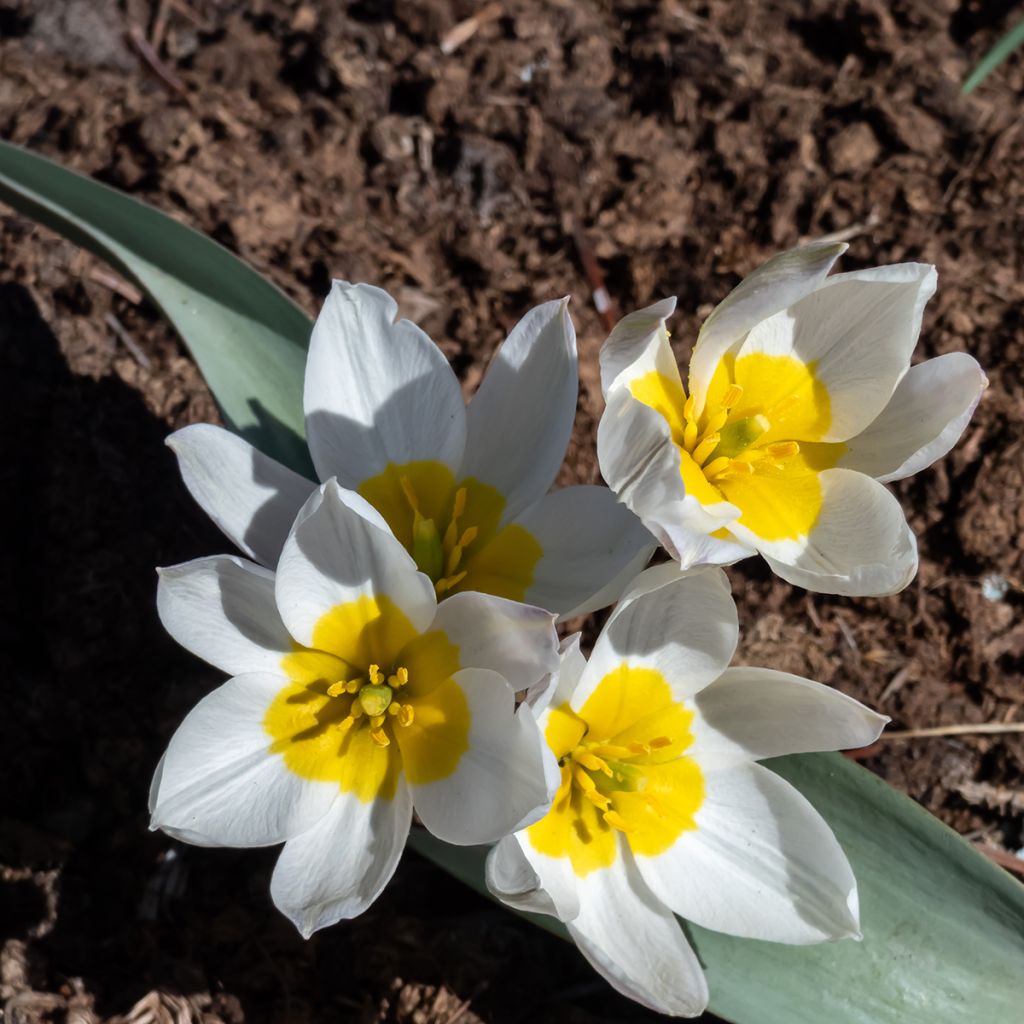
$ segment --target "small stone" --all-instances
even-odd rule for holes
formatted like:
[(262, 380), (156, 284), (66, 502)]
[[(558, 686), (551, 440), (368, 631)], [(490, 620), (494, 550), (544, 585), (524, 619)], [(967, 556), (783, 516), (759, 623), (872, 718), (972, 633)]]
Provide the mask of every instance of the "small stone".
[(878, 141), (871, 127), (866, 122), (856, 122), (843, 129), (829, 143), (828, 154), (831, 170), (837, 174), (854, 174), (865, 171), (874, 165), (881, 151)]

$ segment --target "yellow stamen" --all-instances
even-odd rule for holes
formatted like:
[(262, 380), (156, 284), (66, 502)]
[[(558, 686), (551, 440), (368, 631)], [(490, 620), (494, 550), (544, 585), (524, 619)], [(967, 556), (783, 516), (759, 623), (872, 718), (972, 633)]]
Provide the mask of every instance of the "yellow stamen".
[(371, 729), (376, 730), (380, 730), (386, 719), (386, 714), (378, 714), (376, 715), (370, 716), (369, 721), (370, 721)]
[(351, 706), (350, 713), (350, 717), (354, 719), (360, 719), (364, 714), (366, 712), (359, 701), (354, 701)]
[(439, 580), (435, 585), (435, 592), (439, 595), (451, 589), (460, 583), (467, 575), (467, 571), (461, 571), (454, 575)]
[(412, 484), (408, 477), (403, 475), (400, 479), (400, 485), (404, 495), (412, 511), (415, 513), (419, 512), (416, 494)]
[(573, 779), (585, 793), (596, 791), (596, 784), (581, 766), (576, 765), (573, 769)]
[(445, 550), (450, 550), (455, 545), (457, 538), (457, 525), (454, 517), (446, 529), (443, 540), (443, 546)]
[(457, 489), (455, 496), (452, 519), (456, 520), (464, 514), (467, 498), (467, 491), (465, 487)]
[(692, 453), (692, 457), (698, 466), (702, 466), (705, 460), (709, 457), (719, 444), (720, 436), (717, 432), (705, 436), (703, 440), (699, 443)]
[(400, 710), (400, 706), (397, 702), (392, 702), (388, 707), (387, 712), (389, 715), (394, 716), (398, 715)]
[(344, 685), (345, 691), (350, 694), (355, 694), (360, 688), (363, 682), (357, 678), (347, 681)]
[(604, 760), (594, 754), (593, 752), (581, 749), (577, 749), (572, 755), (573, 759), (587, 769), (593, 771), (600, 771), (609, 777), (613, 774), (611, 769)]
[(732, 460), (724, 456), (715, 459), (706, 466), (703, 467), (705, 477), (710, 481), (730, 468)]
[(331, 697), (335, 697), (339, 696), (346, 691), (347, 682), (343, 681), (339, 681), (330, 685), (327, 690), (327, 695)]
[(743, 395), (743, 389), (740, 385), (733, 383), (727, 388), (721, 399), (721, 407), (727, 410), (732, 409)]
[(723, 409), (711, 417), (704, 432), (705, 437), (719, 432), (725, 424), (728, 418), (728, 410)]
[(695, 408), (695, 397), (691, 394), (685, 401), (683, 409), (683, 416), (685, 421), (693, 421), (695, 418), (694, 412)]
[(368, 677), (371, 684), (376, 686), (384, 682), (384, 676), (377, 664), (370, 664), (368, 671)]
[(602, 816), (604, 821), (611, 827), (617, 830), (628, 833), (633, 830), (618, 812), (613, 810), (605, 812)]
[(466, 529), (463, 533), (458, 542), (459, 546), (464, 549), (474, 542), (479, 532), (478, 527), (474, 526)]
[(398, 714), (398, 722), (401, 727), (408, 727), (413, 723), (415, 716), (415, 708), (410, 704), (405, 704), (400, 706)]
[(782, 441), (769, 444), (764, 449), (769, 457), (776, 459), (783, 459), (791, 457), (799, 453), (800, 449), (799, 443), (795, 441)]
[(446, 572), (449, 577), (455, 573), (461, 560), (463, 550), (461, 544), (456, 544), (451, 550), (449, 554), (446, 568)]
[(390, 740), (386, 732), (380, 728), (371, 728), (369, 734), (374, 743), (381, 747), (386, 747), (390, 745)]
[(672, 740), (666, 736), (659, 736), (650, 740), (650, 747), (653, 749), (661, 749), (669, 746), (672, 744)]
[(650, 744), (641, 742), (634, 742), (629, 744), (629, 747), (632, 753), (637, 754), (648, 754), (651, 752), (651, 748)]
[(389, 677), (388, 682), (392, 688), (398, 688), (407, 684), (409, 680), (409, 675), (407, 667), (399, 667), (394, 674)]
[(589, 801), (603, 811), (607, 810), (611, 803), (610, 799), (596, 790), (585, 791), (584, 795)]

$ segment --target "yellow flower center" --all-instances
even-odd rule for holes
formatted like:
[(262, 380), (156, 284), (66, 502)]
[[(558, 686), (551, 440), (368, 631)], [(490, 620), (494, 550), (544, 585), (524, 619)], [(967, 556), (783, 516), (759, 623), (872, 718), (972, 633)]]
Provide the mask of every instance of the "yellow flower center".
[(554, 857), (569, 857), (574, 872), (581, 877), (615, 862), (618, 833), (638, 855), (656, 855), (668, 849), (684, 831), (697, 827), (693, 817), (703, 801), (703, 777), (695, 761), (683, 754), (693, 741), (689, 726), (694, 714), (673, 698), (670, 686), (658, 671), (622, 664), (603, 678), (578, 713), (566, 703), (552, 710), (544, 733), (561, 766), (561, 784), (548, 815), (526, 831), (531, 843), (539, 852)]
[(630, 383), (632, 396), (659, 412), (669, 425), (673, 441), (680, 455), (680, 471), (687, 491), (705, 506), (727, 501), (741, 509), (739, 523), (765, 541), (798, 539), (810, 533), (821, 511), (822, 493), (818, 473), (835, 465), (846, 448), (844, 444), (826, 443), (821, 440), (831, 424), (831, 406), (828, 391), (815, 374), (815, 363), (806, 364), (791, 356), (751, 353), (740, 358), (728, 354), (719, 362), (698, 414), (696, 395), (687, 396), (680, 381), (653, 370)]
[(395, 535), (415, 559), (418, 569), (432, 579), (438, 597), (471, 590), (523, 601), (533, 581), (534, 569), (544, 550), (533, 535), (519, 524), (500, 525), (506, 501), (497, 489), (472, 477), (457, 482), (446, 465), (429, 460), (400, 464), (392, 464), (375, 477), (365, 480), (358, 490), (382, 515)]
[(287, 768), (306, 779), (333, 783), (365, 802), (393, 797), (402, 772), (411, 784), (426, 784), (452, 775), (469, 746), (470, 710), (466, 697), (452, 677), (460, 668), (458, 648), (438, 629), (420, 635), (397, 606), (386, 597), (363, 597), (330, 609), (314, 626), (312, 647), (298, 647), (283, 659), (282, 667), (289, 680), (265, 714), (263, 726), (271, 740), (270, 750), (282, 756)]

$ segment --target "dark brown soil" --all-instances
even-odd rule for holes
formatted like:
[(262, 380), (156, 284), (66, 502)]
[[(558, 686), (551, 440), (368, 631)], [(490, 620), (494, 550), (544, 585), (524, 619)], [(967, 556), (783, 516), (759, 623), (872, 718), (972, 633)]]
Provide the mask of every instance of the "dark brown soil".
[[(1024, 688), (1024, 273), (1024, 123), (1019, 116), (1024, 64), (1017, 55), (969, 99), (958, 97), (959, 81), (1005, 28), (1012, 3), (947, 0), (825, 2), (510, 0), (450, 55), (438, 43), (477, 6), (460, 0), (190, 0), (188, 5), (129, 0), (0, 0), (0, 134), (144, 198), (232, 247), (314, 313), (333, 276), (382, 284), (438, 340), (471, 390), (505, 331), (530, 304), (571, 290), (582, 355), (583, 393), (565, 480), (595, 480), (594, 426), (601, 409), (595, 358), (605, 331), (593, 306), (576, 235), (583, 231), (622, 310), (673, 292), (682, 300), (673, 333), (684, 356), (702, 317), (742, 276), (775, 250), (837, 231), (850, 235), (849, 268), (916, 258), (938, 264), (941, 287), (926, 316), (919, 356), (964, 349), (981, 359), (993, 383), (958, 449), (940, 466), (896, 487), (922, 543), (921, 576), (898, 598), (852, 601), (794, 592), (751, 560), (733, 573), (744, 631), (740, 658), (825, 680), (892, 715), (894, 729), (1020, 719)], [(568, 948), (467, 892), (412, 854), (371, 912), (304, 943), (269, 903), (271, 853), (189, 849), (146, 831), (147, 779), (171, 731), (215, 677), (164, 637), (155, 616), (153, 567), (223, 549), (222, 539), (187, 499), (162, 440), (170, 429), (217, 416), (200, 376), (167, 325), (78, 249), (7, 211), (0, 213), (0, 431), (6, 528), (1, 603), (0, 1004), (3, 1021), (207, 1021), (593, 1022), (653, 1019), (611, 992)], [(970, 838), (1013, 851), (1022, 846), (1024, 736), (889, 740), (864, 762)], [(126, 37), (132, 25), (152, 35), (158, 6), (168, 17), (159, 55), (181, 91), (160, 81)]]

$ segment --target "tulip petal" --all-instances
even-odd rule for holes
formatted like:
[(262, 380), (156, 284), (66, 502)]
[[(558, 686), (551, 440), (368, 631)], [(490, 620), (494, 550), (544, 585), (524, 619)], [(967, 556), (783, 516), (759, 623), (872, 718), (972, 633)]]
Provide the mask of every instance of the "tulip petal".
[(663, 1014), (692, 1017), (700, 1014), (706, 1009), (709, 998), (707, 984), (699, 962), (674, 916), (651, 892), (628, 854), (623, 854), (611, 868), (599, 870), (578, 881), (580, 908), (578, 916), (568, 923), (568, 930), (585, 958), (617, 991), (650, 1009)]
[(460, 477), (476, 478), (498, 489), (507, 498), (501, 523), (510, 522), (523, 509), (540, 499), (551, 487), (563, 460), (575, 417), (578, 388), (578, 375), (575, 332), (567, 308), (567, 298), (542, 304), (525, 314), (499, 349), (467, 411), (467, 439)]
[(213, 424), (195, 424), (174, 432), (166, 441), (177, 457), (183, 481), (195, 500), (232, 542), (244, 553), (267, 566), (275, 566), (288, 533), (298, 512), (315, 488), (315, 484), (260, 452), (239, 436)]
[(546, 717), (544, 713), (552, 704), (556, 707), (570, 700), (586, 666), (587, 662), (580, 648), (582, 634), (578, 632), (565, 637), (561, 642), (559, 648), (559, 664), (556, 672), (544, 677), (536, 684), (528, 689), (525, 699), (527, 704), (531, 707), (542, 731), (546, 725)]
[(545, 814), (560, 781), (559, 770), (529, 708), (523, 705), (516, 712), (514, 690), (502, 676), (484, 669), (467, 669), (457, 672), (451, 680), (463, 694), (469, 711), (468, 745), (449, 777), (417, 785), (420, 759), (428, 755), (429, 744), (446, 742), (444, 723), (438, 728), (437, 735), (418, 742), (416, 751), (411, 748), (407, 737), (417, 726), (396, 730), (412, 791), (415, 809), (426, 827), (438, 838), (456, 845), (473, 845), (495, 841), (536, 821)]
[(275, 904), (307, 939), (317, 930), (359, 915), (376, 900), (394, 873), (400, 859), (411, 824), (412, 803), (408, 788), (401, 781), (393, 799), (364, 802), (351, 795), (340, 794), (329, 812), (312, 828), (286, 842), (275, 867), (271, 882), (271, 895)]
[(488, 855), (485, 867), (485, 878), (489, 891), (504, 903), (522, 912), (548, 914), (564, 921), (570, 920), (580, 912), (574, 876), (568, 858), (557, 859), (546, 857), (531, 849), (526, 835), (513, 835), (505, 837), (494, 846)]
[(723, 673), (733, 656), (738, 638), (738, 621), (727, 578), (721, 570), (713, 569), (682, 573), (673, 562), (644, 571), (613, 612), (597, 640), (587, 666), (572, 698), (572, 708), (579, 710), (606, 675), (625, 663), (635, 667), (649, 667), (661, 673), (678, 701), (688, 699)]
[(808, 537), (800, 541), (763, 541), (736, 523), (731, 529), (742, 539), (756, 546), (775, 573), (788, 582), (814, 592), (858, 596), (880, 596), (899, 592), (909, 584), (916, 573), (918, 563), (916, 541), (897, 500), (884, 486), (866, 475), (845, 469), (828, 469), (819, 474), (822, 496), (821, 509)]
[(696, 742), (686, 753), (700, 761), (705, 754), (719, 762), (729, 757), (745, 760), (757, 760), (794, 753), (830, 751), (863, 747), (877, 740), (888, 719), (835, 689), (791, 674), (763, 668), (731, 667), (695, 697), (698, 713), (692, 724)]
[(856, 470), (884, 482), (906, 478), (929, 466), (949, 452), (965, 429), (988, 383), (987, 378), (975, 359), (966, 353), (955, 352), (939, 356), (912, 367), (898, 386), (887, 406), (867, 428), (847, 442), (848, 450), (840, 460), (839, 466)]
[(696, 814), (697, 829), (685, 832), (668, 851), (655, 857), (636, 856), (638, 868), (656, 896), (677, 914), (703, 927), (732, 935), (800, 945), (859, 935), (856, 882), (847, 860), (826, 822), (796, 789), (761, 765), (751, 763), (707, 769), (704, 776), (705, 800)]
[(434, 620), (424, 637), (428, 642), (433, 631), (442, 631), (450, 643), (458, 646), (458, 667), (488, 669), (503, 676), (516, 691), (533, 685), (543, 676), (556, 670), (558, 665), (558, 640), (552, 615), (540, 608), (481, 593), (468, 592), (456, 594), (440, 603)]
[(398, 306), (386, 292), (372, 286), (335, 281), (314, 326), (307, 360), (304, 395), (307, 435), (312, 459), (322, 480), (335, 475), (344, 487), (353, 489), (384, 470), (389, 463), (401, 464), (419, 460), (438, 460), (456, 471), (462, 459), (466, 433), (466, 417), (460, 386), (443, 354), (424, 332), (407, 320), (395, 321)]
[(533, 571), (533, 580), (526, 593), (526, 601), (555, 612), (563, 619), (588, 612), (612, 603), (624, 587), (649, 561), (657, 542), (639, 520), (606, 487), (582, 485), (565, 488), (546, 495), (520, 515), (516, 521), (538, 541), (544, 552)]
[(291, 638), (277, 610), (274, 593), (274, 573), (242, 558), (230, 556), (214, 556), (160, 569), (157, 597), (158, 614), (165, 628), (178, 643), (194, 654), (230, 675), (239, 675), (251, 672), (280, 672), (282, 658), (292, 650)]
[(338, 794), (337, 786), (304, 779), (288, 770), (280, 756), (271, 752), (271, 738), (262, 725), (268, 708), (287, 681), (281, 674), (253, 673), (234, 677), (200, 701), (174, 733), (158, 771), (159, 777), (150, 827), (197, 845), (245, 847), (272, 845), (289, 839), (311, 828), (327, 813)]
[(280, 614), (291, 635), (303, 646), (314, 646), (313, 631), (323, 616), (334, 607), (367, 598), (388, 598), (407, 619), (414, 632), (423, 632), (430, 624), (437, 608), (432, 582), (416, 569), (414, 561), (392, 534), (371, 524), (346, 504), (341, 488), (332, 479), (315, 492), (301, 512), (281, 554), (276, 579), (276, 599)]
[(718, 363), (725, 354), (739, 344), (756, 325), (814, 292), (821, 286), (835, 261), (848, 247), (842, 243), (821, 242), (799, 247), (774, 256), (742, 280), (712, 312), (702, 326), (690, 362), (688, 387), (695, 396), (698, 414), (702, 411), (704, 398)]
[(607, 399), (612, 387), (617, 381), (625, 385), (635, 377), (651, 370), (656, 370), (681, 383), (678, 367), (669, 346), (665, 323), (676, 307), (676, 297), (669, 297), (642, 309), (629, 313), (616, 324), (600, 350), (600, 365), (603, 396)]
[(910, 357), (919, 335), (924, 306), (936, 288), (935, 268), (922, 264), (902, 264), (834, 276), (815, 292), (753, 327), (739, 351), (736, 367), (751, 353), (792, 357), (812, 367), (815, 380), (827, 390), (831, 423), (819, 437), (800, 437), (796, 440), (819, 441), (845, 441), (866, 429), (885, 408), (910, 364)]

